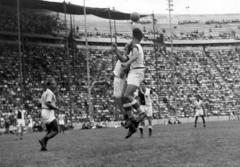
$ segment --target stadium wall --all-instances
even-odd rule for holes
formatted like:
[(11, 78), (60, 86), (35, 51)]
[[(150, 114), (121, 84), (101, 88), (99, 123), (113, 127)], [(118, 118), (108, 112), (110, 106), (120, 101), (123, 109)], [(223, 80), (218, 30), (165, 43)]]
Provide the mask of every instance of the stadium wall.
[[(53, 47), (64, 47), (64, 45), (62, 44), (46, 43), (36, 42), (25, 42), (26, 45), (40, 46)], [(13, 44), (18, 45), (18, 41), (4, 40), (0, 40), (0, 43), (5, 44)]]
[[(230, 121), (229, 116), (211, 116), (209, 117), (205, 117), (206, 122), (210, 122), (223, 121)], [(168, 122), (168, 119), (153, 119), (152, 122), (153, 125), (164, 125), (165, 122)], [(114, 121), (110, 122), (107, 122), (107, 127), (112, 128), (114, 128), (117, 124), (117, 127), (121, 127), (121, 122), (119, 121)], [(194, 123), (195, 119), (196, 118), (190, 117), (192, 118), (179, 118), (180, 122), (183, 123)], [(73, 123), (74, 129), (81, 129), (82, 127), (82, 123)], [(146, 120), (145, 119), (145, 123), (146, 127), (148, 125), (148, 121)], [(201, 123), (203, 122), (199, 122), (200, 127), (202, 125)]]
[[(185, 50), (194, 51), (202, 51), (203, 49), (203, 47), (201, 46), (197, 47), (193, 47), (185, 46), (187, 47), (181, 46), (183, 47), (175, 47), (174, 45), (173, 50), (174, 51), (187, 51)], [(209, 50), (232, 50), (236, 49), (236, 46), (210, 46), (206, 48)], [(165, 48), (169, 51), (171, 51), (171, 47), (167, 47)]]
[[(110, 50), (111, 49), (110, 46), (93, 46), (89, 45), (89, 48), (93, 49), (104, 50)], [(77, 48), (80, 49), (84, 49), (87, 47), (84, 45), (77, 45)], [(143, 47), (144, 50), (153, 50), (153, 47)], [(123, 47), (117, 47), (122, 50), (125, 48)]]

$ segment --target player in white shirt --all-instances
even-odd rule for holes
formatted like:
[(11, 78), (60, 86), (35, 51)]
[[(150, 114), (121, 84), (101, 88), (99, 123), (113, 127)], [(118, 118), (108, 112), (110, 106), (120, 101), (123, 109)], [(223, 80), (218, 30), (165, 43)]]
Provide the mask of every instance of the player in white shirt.
[(41, 100), (41, 105), (42, 109), (41, 114), (42, 120), (46, 127), (47, 131), (46, 135), (41, 139), (40, 138), (39, 142), (41, 145), (41, 151), (47, 151), (46, 147), (47, 145), (48, 140), (56, 136), (59, 132), (57, 120), (56, 121), (54, 110), (56, 110), (62, 112), (61, 110), (56, 107), (56, 97), (54, 93), (51, 91), (54, 91), (56, 84), (57, 83), (53, 80), (48, 80), (46, 83), (47, 88), (45, 92), (43, 93), (40, 102)]
[[(158, 95), (155, 93), (150, 89), (146, 87), (145, 83), (141, 85), (141, 86), (136, 94), (138, 98), (142, 108), (147, 115), (148, 123), (149, 133), (149, 137), (153, 136), (152, 135), (152, 129), (153, 131), (152, 122), (153, 111), (152, 106), (152, 100), (151, 96), (154, 95), (156, 96), (157, 105), (159, 105), (158, 102)], [(143, 119), (143, 121), (140, 124), (139, 128), (140, 130), (141, 138), (143, 138), (143, 128), (145, 124)]]
[(61, 133), (62, 131), (64, 134), (65, 130), (65, 114), (60, 113), (58, 116), (59, 128), (60, 126), (59, 130), (60, 128), (59, 132)]
[[(126, 80), (127, 76), (127, 72), (129, 71), (129, 67), (122, 67), (121, 64), (121, 59), (118, 58), (119, 57), (127, 57), (130, 51), (131, 45), (131, 43), (127, 44), (126, 43), (124, 50), (125, 52), (123, 56), (116, 50), (116, 45), (113, 46), (112, 49), (116, 54), (118, 59), (117, 64), (116, 62), (115, 68), (113, 72), (114, 76), (114, 93), (115, 101), (119, 108), (121, 112), (124, 116), (124, 118), (126, 118), (126, 114), (124, 109), (123, 107), (122, 98), (126, 89), (127, 84)], [(117, 115), (119, 114), (117, 113), (116, 113)]]
[(195, 122), (194, 126), (196, 129), (197, 125), (197, 121), (199, 116), (202, 118), (204, 127), (206, 127), (205, 119), (204, 118), (205, 114), (205, 110), (203, 101), (202, 101), (200, 96), (198, 95), (195, 96), (196, 100), (194, 100), (193, 105), (194, 105), (195, 113)]
[(20, 131), (20, 139), (23, 139), (23, 129), (26, 125), (25, 126), (26, 112), (23, 108), (23, 105), (20, 105), (19, 109), (16, 110), (15, 115), (16, 113), (17, 123), (16, 136), (16, 140), (18, 140), (18, 137)]
[(28, 132), (31, 133), (33, 132), (33, 120), (31, 116), (32, 115), (28, 115)]
[[(136, 100), (134, 99), (133, 94), (137, 89), (140, 85), (144, 78), (144, 67), (145, 69), (144, 62), (144, 55), (143, 50), (140, 44), (141, 41), (143, 37), (143, 35), (142, 31), (138, 28), (134, 28), (132, 31), (132, 37), (133, 35), (132, 42), (132, 48), (129, 55), (129, 58), (127, 57), (120, 58), (123, 67), (127, 67), (130, 66), (130, 68), (127, 79), (127, 86), (126, 90), (122, 99), (124, 109), (128, 116), (128, 120), (126, 128), (127, 127), (129, 127), (129, 131), (126, 137), (124, 138), (128, 138), (132, 136), (137, 130), (137, 128), (139, 124), (146, 116), (146, 115)], [(138, 118), (135, 118), (132, 112), (131, 107), (138, 111)]]

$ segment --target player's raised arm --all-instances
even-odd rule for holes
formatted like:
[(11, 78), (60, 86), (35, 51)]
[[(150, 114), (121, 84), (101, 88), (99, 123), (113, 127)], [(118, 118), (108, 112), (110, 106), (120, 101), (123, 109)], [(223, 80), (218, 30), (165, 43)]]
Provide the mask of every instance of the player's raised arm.
[(140, 53), (137, 47), (134, 47), (132, 53), (133, 51), (132, 55), (127, 62), (123, 63), (122, 64), (123, 67), (128, 66), (133, 62), (137, 60), (140, 54)]
[(122, 62), (127, 62), (129, 59), (127, 55), (127, 51), (125, 51), (125, 55), (124, 56), (120, 54), (120, 53), (118, 49), (116, 44), (114, 42), (112, 45), (112, 50), (116, 55), (118, 59)]

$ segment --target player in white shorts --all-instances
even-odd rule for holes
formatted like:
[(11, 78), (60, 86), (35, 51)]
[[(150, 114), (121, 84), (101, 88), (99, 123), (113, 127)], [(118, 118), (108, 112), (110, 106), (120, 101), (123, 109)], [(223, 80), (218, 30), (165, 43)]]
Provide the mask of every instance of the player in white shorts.
[[(146, 116), (146, 115), (136, 100), (134, 99), (133, 94), (137, 89), (140, 85), (144, 78), (144, 67), (145, 69), (144, 62), (144, 53), (140, 43), (143, 37), (143, 35), (142, 31), (138, 28), (134, 28), (132, 31), (132, 48), (129, 55), (129, 58), (127, 57), (122, 60), (122, 66), (127, 68), (130, 64), (130, 70), (128, 74), (127, 81), (127, 86), (123, 99), (122, 97), (123, 106), (128, 116), (128, 122), (126, 127), (129, 127), (129, 131), (126, 137), (124, 138), (128, 138), (137, 131), (137, 128), (139, 124)], [(132, 107), (139, 112), (138, 116), (137, 120), (133, 114), (131, 108)]]
[(33, 120), (31, 116), (32, 115), (28, 115), (28, 132), (31, 133), (33, 132)]
[[(119, 108), (121, 112), (124, 116), (126, 119), (126, 114), (124, 109), (123, 106), (122, 102), (122, 98), (126, 89), (127, 83), (126, 79), (127, 77), (127, 72), (129, 71), (129, 67), (122, 67), (121, 64), (121, 62), (122, 59), (119, 58), (127, 57), (129, 53), (131, 47), (131, 43), (127, 44), (126, 43), (124, 50), (125, 52), (123, 56), (121, 55), (117, 49), (117, 48), (116, 44), (113, 44), (112, 49), (116, 54), (118, 59), (117, 64), (116, 62), (115, 68), (113, 72), (114, 76), (114, 93), (115, 101)], [(117, 115), (118, 117), (118, 113), (116, 113)]]
[(19, 131), (20, 133), (20, 139), (23, 139), (23, 129), (26, 125), (25, 124), (26, 112), (23, 108), (23, 105), (20, 105), (19, 109), (16, 110), (15, 115), (16, 113), (17, 123), (16, 136), (16, 141), (18, 138)]
[(203, 101), (202, 101), (200, 96), (198, 95), (194, 96), (196, 97), (196, 100), (193, 102), (195, 110), (195, 124), (194, 126), (196, 129), (197, 125), (197, 121), (199, 116), (201, 117), (203, 121), (204, 127), (206, 127), (204, 116), (205, 116), (205, 110)]
[(65, 130), (65, 114), (61, 113), (58, 115), (59, 128), (60, 126), (59, 130), (60, 134), (62, 131), (64, 134)]
[[(143, 84), (141, 84), (141, 86), (138, 90), (137, 94), (136, 94), (138, 98), (142, 108), (147, 115), (148, 123), (149, 133), (149, 137), (153, 136), (152, 135), (152, 128), (153, 130), (152, 123), (153, 109), (152, 104), (152, 100), (151, 96), (154, 95), (156, 96), (157, 105), (159, 105), (158, 102), (158, 95), (155, 93), (150, 89), (145, 86), (146, 83), (143, 82)], [(141, 138), (143, 138), (143, 126), (145, 125), (144, 120), (140, 123), (139, 129), (140, 129)]]

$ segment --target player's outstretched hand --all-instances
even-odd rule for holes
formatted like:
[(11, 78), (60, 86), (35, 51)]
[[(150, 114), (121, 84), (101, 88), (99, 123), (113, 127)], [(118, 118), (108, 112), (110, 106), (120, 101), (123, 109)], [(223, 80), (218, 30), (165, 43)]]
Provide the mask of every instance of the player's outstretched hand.
[(111, 47), (112, 49), (112, 51), (116, 52), (117, 50), (117, 44), (115, 43), (113, 43)]
[(129, 63), (125, 62), (123, 63), (122, 61), (121, 65), (122, 67), (126, 67), (129, 66)]

